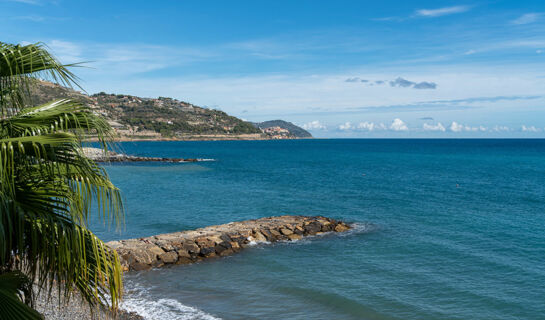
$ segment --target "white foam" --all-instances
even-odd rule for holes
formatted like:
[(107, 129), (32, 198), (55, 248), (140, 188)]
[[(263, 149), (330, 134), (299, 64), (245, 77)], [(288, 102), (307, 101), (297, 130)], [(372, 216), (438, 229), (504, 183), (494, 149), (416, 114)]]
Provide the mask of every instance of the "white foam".
[(271, 242), (267, 241), (261, 241), (257, 240), (251, 236), (246, 239), (250, 242), (246, 244), (249, 246), (255, 246), (261, 244), (271, 244)]
[(151, 298), (147, 291), (141, 288), (137, 288), (136, 293), (126, 295), (120, 307), (122, 309), (129, 312), (134, 312), (141, 316), (147, 320), (162, 320), (166, 319), (189, 320), (221, 320), (221, 319), (190, 306), (185, 305), (174, 299), (169, 299), (165, 298), (157, 300), (150, 300)]
[(350, 228), (348, 231), (340, 233), (339, 235), (342, 236), (346, 236), (355, 234), (366, 233), (370, 233), (376, 231), (378, 228), (378, 226), (374, 224), (370, 223), (352, 223), (351, 225), (350, 223)]

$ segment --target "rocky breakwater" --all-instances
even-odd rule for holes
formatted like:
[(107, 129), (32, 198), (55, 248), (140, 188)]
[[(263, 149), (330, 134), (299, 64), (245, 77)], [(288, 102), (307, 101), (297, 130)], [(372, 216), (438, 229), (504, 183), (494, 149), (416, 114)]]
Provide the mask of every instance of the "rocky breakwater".
[(209, 161), (213, 161), (213, 159), (187, 158), (175, 158), (153, 157), (145, 157), (128, 155), (111, 151), (106, 152), (101, 149), (97, 148), (85, 147), (83, 150), (84, 155), (93, 160), (99, 162), (194, 162)]
[(108, 242), (107, 245), (118, 252), (124, 270), (143, 270), (173, 264), (187, 264), (218, 256), (226, 256), (237, 252), (250, 245), (261, 242), (294, 241), (307, 236), (320, 234), (326, 232), (342, 232), (351, 229), (346, 223), (321, 216), (310, 217), (304, 216), (278, 216), (230, 223), (221, 225), (207, 227), (190, 231), (185, 231), (159, 235), (143, 238)]

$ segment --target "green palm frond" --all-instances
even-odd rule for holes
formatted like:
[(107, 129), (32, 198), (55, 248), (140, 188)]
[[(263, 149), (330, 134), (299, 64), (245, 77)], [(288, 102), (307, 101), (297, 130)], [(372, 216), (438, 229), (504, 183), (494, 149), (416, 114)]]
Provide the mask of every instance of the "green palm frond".
[(52, 294), (53, 284), (57, 284), (60, 296), (68, 299), (73, 291), (77, 291), (90, 305), (103, 305), (116, 309), (122, 294), (122, 273), (117, 254), (109, 248), (87, 228), (87, 219), (94, 208), (105, 221), (120, 223), (123, 219), (123, 209), (120, 192), (111, 182), (105, 170), (83, 155), (82, 146), (86, 138), (93, 137), (106, 149), (112, 138), (112, 130), (108, 123), (94, 114), (88, 107), (71, 100), (60, 100), (33, 107), (25, 107), (25, 87), (30, 86), (37, 77), (48, 77), (64, 84), (71, 84), (76, 78), (40, 45), (17, 46), (0, 43), (0, 277), (18, 269), (32, 283)]
[(7, 273), (0, 274), (0, 314), (4, 319), (23, 320), (33, 320), (44, 319), (41, 315), (22, 301), (21, 293), (30, 291), (29, 288), (31, 284), (28, 277), (20, 272), (16, 271)]
[(0, 42), (0, 106), (2, 115), (12, 115), (23, 107), (29, 95), (29, 91), (33, 80), (38, 79), (48, 79), (61, 84), (69, 86), (76, 84), (77, 78), (68, 68), (79, 64), (69, 64), (63, 65), (48, 51), (43, 43), (37, 43), (25, 45), (15, 45)]

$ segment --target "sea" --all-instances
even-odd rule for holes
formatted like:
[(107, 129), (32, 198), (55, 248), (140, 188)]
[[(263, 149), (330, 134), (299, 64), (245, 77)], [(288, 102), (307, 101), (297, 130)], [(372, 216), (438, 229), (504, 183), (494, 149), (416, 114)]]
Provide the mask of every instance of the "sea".
[(203, 158), (216, 160), (196, 163), (114, 163), (104, 165), (111, 179), (122, 190), (126, 212), (124, 225), (118, 230), (97, 219), (91, 221), (92, 230), (105, 241), (154, 235), (249, 219), (288, 214), (332, 217), (351, 223), (353, 230), (340, 234), (325, 234), (298, 241), (256, 245), (234, 255), (189, 265), (182, 265), (126, 274), (123, 308), (140, 314), (146, 319), (350, 319), (388, 320), (399, 319), (545, 319), (545, 140), (489, 139), (307, 139), (270, 141), (185, 141), (120, 143), (117, 149), (132, 155), (163, 157)]

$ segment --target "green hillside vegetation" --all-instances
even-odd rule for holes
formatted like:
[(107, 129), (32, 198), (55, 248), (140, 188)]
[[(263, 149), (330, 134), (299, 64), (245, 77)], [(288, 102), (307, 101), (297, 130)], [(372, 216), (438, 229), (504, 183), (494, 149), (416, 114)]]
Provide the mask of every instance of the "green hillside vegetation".
[[(157, 138), (179, 138), (191, 135), (220, 135), (228, 137), (247, 134), (251, 134), (255, 138), (265, 139), (282, 138), (305, 138), (312, 137), (307, 131), (288, 122), (280, 120), (269, 121), (255, 124), (241, 120), (222, 111), (200, 107), (187, 102), (165, 97), (153, 98), (145, 98), (122, 94), (111, 94), (103, 92), (90, 95), (49, 82), (39, 80), (31, 90), (32, 104), (41, 104), (55, 99), (68, 98), (81, 102), (91, 107), (94, 112), (106, 118), (117, 131), (121, 137), (134, 137), (145, 136), (152, 139)], [(289, 134), (273, 132), (264, 133), (264, 129), (270, 127), (278, 127), (289, 130)]]
[(183, 134), (258, 134), (262, 132), (250, 123), (229, 115), (222, 111), (195, 106), (189, 103), (170, 98), (161, 97), (157, 98), (142, 98), (131, 95), (100, 93), (89, 96), (71, 89), (47, 82), (40, 82), (38, 86), (32, 89), (32, 102), (38, 104), (54, 99), (65, 98), (71, 98), (89, 105), (98, 113), (110, 120), (120, 124), (119, 129), (126, 129), (133, 128), (135, 132), (147, 130), (157, 132), (166, 137), (172, 137)]
[(101, 92), (90, 97), (108, 114), (109, 118), (116, 119), (119, 123), (142, 129), (158, 132), (165, 136), (173, 136), (186, 133), (199, 134), (239, 134), (262, 133), (249, 123), (229, 115), (222, 111), (203, 108), (171, 98), (159, 97), (158, 99), (140, 98), (136, 96), (108, 94)]

